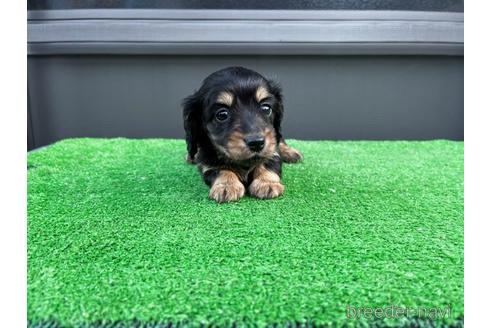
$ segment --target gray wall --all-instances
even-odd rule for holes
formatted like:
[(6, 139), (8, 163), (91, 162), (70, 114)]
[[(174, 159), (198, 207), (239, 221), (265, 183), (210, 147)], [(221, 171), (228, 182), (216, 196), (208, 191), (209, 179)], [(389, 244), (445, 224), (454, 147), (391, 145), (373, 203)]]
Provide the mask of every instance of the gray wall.
[(180, 101), (199, 87), (202, 79), (217, 69), (232, 65), (240, 65), (251, 68), (280, 82), (284, 89), (286, 112), (283, 128), (287, 138), (310, 139), (402, 139), (416, 140), (441, 138), (463, 140), (463, 56), (189, 56), (150, 56), (144, 55), (126, 56), (85, 55), (81, 56), (28, 56), (28, 84), (30, 131), (30, 148), (40, 147), (64, 138), (79, 137), (183, 138)]
[(285, 89), (286, 111), (284, 130), (287, 137), (305, 139), (463, 139), (463, 82), (464, 16), (462, 12), (386, 10), (307, 10), (303, 10), (173, 9), (128, 9), (28, 10), (28, 59), (29, 147), (38, 147), (66, 137), (183, 137), (180, 103), (183, 98), (198, 88), (203, 78), (217, 69), (232, 65), (246, 66), (279, 80)]

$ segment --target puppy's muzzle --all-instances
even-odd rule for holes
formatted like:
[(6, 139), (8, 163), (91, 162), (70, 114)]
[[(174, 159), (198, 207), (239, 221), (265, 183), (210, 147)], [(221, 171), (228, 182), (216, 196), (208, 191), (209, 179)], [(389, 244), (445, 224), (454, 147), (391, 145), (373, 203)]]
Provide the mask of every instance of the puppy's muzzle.
[(244, 139), (245, 142), (249, 149), (253, 152), (259, 152), (263, 149), (265, 144), (265, 140), (263, 136), (255, 135), (253, 136), (249, 136)]

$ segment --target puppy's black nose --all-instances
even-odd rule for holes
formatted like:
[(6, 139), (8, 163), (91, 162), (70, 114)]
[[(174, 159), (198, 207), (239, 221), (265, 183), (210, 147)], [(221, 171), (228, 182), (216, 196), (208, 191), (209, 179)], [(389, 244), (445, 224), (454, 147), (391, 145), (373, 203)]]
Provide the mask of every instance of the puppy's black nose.
[(246, 137), (244, 140), (249, 149), (254, 152), (259, 152), (263, 149), (265, 141), (263, 137), (261, 136), (249, 136), (251, 137)]

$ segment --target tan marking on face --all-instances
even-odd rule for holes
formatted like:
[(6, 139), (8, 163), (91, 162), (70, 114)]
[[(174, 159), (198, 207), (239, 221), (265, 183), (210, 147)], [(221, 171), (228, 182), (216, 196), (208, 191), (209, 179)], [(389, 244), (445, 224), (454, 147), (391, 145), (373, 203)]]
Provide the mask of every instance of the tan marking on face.
[(216, 101), (219, 103), (226, 105), (230, 107), (232, 106), (234, 100), (234, 96), (230, 92), (224, 91), (222, 91), (218, 96)]
[(220, 203), (227, 202), (236, 201), (243, 197), (245, 192), (245, 187), (241, 182), (238, 177), (233, 171), (227, 170), (220, 170), (217, 177), (213, 183), (208, 197)]
[(228, 154), (232, 159), (236, 160), (240, 160), (249, 158), (252, 154), (245, 144), (244, 139), (244, 134), (240, 132), (236, 131), (231, 134), (227, 143), (227, 150)]
[(270, 96), (270, 94), (266, 88), (267, 87), (261, 86), (260, 85), (256, 91), (255, 96), (255, 97), (258, 102), (259, 102), (266, 98)]
[(253, 174), (253, 180), (250, 185), (248, 189), (249, 193), (253, 196), (262, 199), (269, 199), (278, 197), (283, 194), (284, 190), (284, 186), (281, 184), (279, 175), (269, 170), (262, 164), (261, 164), (255, 168)]
[(275, 155), (276, 151), (276, 142), (275, 133), (272, 129), (268, 129), (264, 131), (265, 144), (264, 148), (261, 153), (263, 157), (271, 158)]
[[(230, 136), (226, 147), (223, 149), (227, 156), (234, 160), (245, 160), (253, 156), (253, 152), (251, 152), (244, 141), (244, 134), (235, 130)], [(273, 130), (267, 129), (263, 133), (265, 140), (265, 145), (261, 152), (257, 154), (264, 158), (273, 158), (276, 154), (276, 143), (275, 134)]]
[(283, 161), (287, 163), (295, 163), (301, 161), (303, 157), (301, 153), (297, 150), (289, 146), (283, 141), (282, 140), (279, 144), (279, 149), (280, 155)]

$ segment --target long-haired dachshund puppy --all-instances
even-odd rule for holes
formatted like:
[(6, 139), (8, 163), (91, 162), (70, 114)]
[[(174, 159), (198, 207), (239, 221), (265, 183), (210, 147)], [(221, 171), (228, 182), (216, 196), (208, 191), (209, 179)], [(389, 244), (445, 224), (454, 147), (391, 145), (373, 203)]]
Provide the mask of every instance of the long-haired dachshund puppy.
[(239, 200), (247, 189), (250, 195), (262, 199), (276, 198), (284, 193), (284, 187), (280, 181), (282, 162), (293, 163), (302, 160), (301, 153), (287, 145), (280, 132), (283, 113), (282, 93), (279, 86), (256, 72), (242, 67), (230, 67), (218, 71), (207, 77), (198, 91), (183, 101), (183, 115), (187, 146), (187, 162), (196, 163), (205, 183), (211, 187), (209, 197), (220, 203)]

